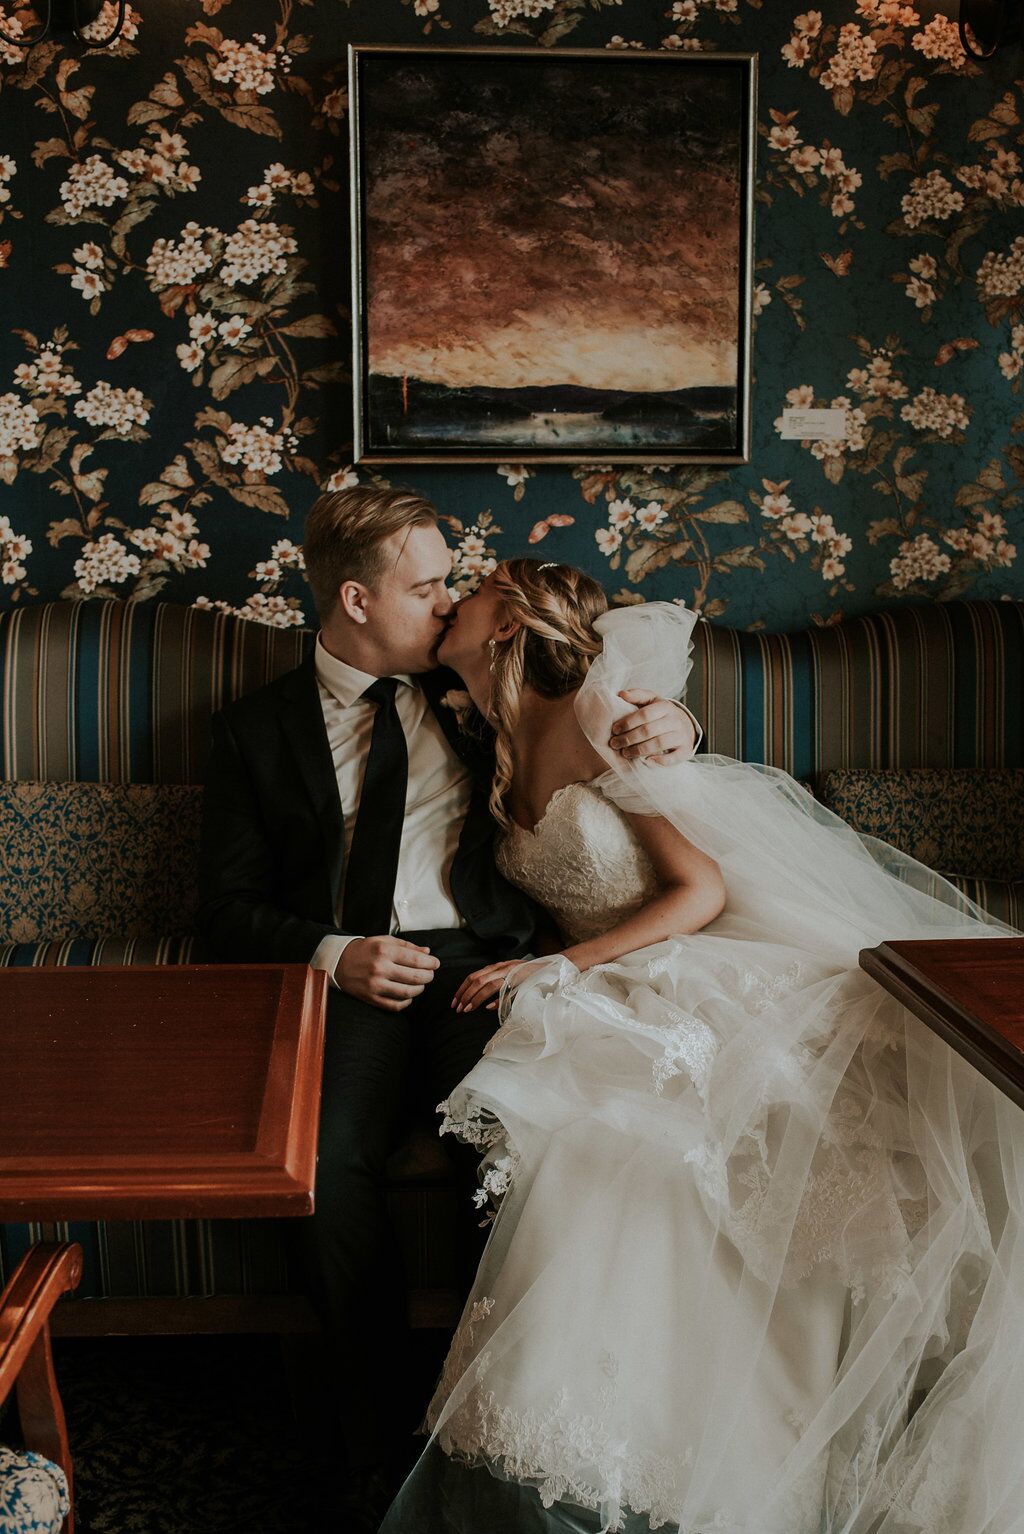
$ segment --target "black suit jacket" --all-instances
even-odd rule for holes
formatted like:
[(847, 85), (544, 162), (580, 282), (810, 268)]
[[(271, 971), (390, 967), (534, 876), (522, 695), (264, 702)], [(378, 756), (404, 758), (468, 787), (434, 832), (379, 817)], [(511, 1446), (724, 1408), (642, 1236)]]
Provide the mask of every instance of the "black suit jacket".
[[(215, 714), (203, 812), (197, 927), (206, 957), (223, 962), (308, 962), (324, 936), (342, 932), (335, 920), (344, 873), (344, 822), (311, 653), (301, 666)], [(533, 904), (499, 875), (494, 863), (494, 823), (486, 806), (494, 764), (490, 750), (461, 733), (454, 712), (440, 701), (445, 692), (462, 684), (452, 672), (442, 669), (417, 678), (450, 744), (471, 773), (472, 794), (451, 872), (452, 895), (468, 926), (500, 957), (517, 957), (528, 950), (536, 915)]]

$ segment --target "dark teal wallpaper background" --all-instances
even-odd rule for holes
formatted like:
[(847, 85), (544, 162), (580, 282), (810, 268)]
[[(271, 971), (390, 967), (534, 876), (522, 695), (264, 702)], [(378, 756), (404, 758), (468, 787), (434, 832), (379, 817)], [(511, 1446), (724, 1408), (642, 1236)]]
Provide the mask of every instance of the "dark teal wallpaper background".
[[(910, 599), (1024, 594), (1020, 556), (1024, 478), (1024, 63), (1019, 46), (982, 66), (963, 60), (952, 24), (932, 2), (828, 0), (809, 10), (784, 0), (351, 0), (137, 0), (125, 36), (108, 55), (47, 40), (25, 58), (0, 43), (0, 601), (110, 594), (227, 606), (263, 623), (312, 621), (300, 568), (303, 518), (321, 486), (381, 480), (350, 464), (346, 46), (348, 41), (757, 51), (760, 62), (752, 463), (728, 472), (707, 468), (389, 468), (388, 480), (425, 491), (450, 521), (458, 586), (470, 586), (495, 557), (528, 549), (587, 567), (620, 599), (682, 598), (730, 625), (788, 629)], [(786, 403), (846, 407), (848, 438), (839, 444), (782, 441), (776, 425)], [(6, 6), (7, 30), (35, 28), (32, 9)]]

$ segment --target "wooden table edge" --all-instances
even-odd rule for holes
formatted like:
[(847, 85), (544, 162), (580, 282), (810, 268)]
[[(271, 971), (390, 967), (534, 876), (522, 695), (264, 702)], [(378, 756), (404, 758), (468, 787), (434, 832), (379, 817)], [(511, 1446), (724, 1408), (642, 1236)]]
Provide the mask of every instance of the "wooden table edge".
[[(985, 1022), (969, 1013), (936, 981), (926, 982), (910, 960), (886, 943), (859, 951), (860, 968), (890, 993), (1019, 1107), (1024, 1109), (1024, 1057), (1019, 1050)], [(943, 1006), (938, 1006), (932, 991), (940, 992)]]

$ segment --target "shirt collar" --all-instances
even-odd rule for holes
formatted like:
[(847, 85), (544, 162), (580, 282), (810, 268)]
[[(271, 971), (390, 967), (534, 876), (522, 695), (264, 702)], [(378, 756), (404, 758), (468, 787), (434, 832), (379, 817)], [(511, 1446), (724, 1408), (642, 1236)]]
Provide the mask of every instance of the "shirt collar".
[[(364, 672), (341, 660), (326, 650), (319, 634), (316, 641), (314, 662), (317, 681), (345, 708), (359, 700), (366, 689), (379, 679), (375, 676)], [(413, 678), (409, 675), (397, 675), (395, 680), (414, 687)]]

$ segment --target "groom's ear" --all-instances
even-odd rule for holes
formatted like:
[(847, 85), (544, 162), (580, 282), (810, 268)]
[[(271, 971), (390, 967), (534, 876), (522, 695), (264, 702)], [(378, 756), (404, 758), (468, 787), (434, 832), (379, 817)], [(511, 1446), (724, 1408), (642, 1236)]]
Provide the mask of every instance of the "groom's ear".
[(369, 594), (367, 588), (360, 583), (353, 581), (346, 581), (339, 587), (338, 604), (342, 611), (350, 620), (360, 624), (365, 624), (368, 618), (366, 601)]

